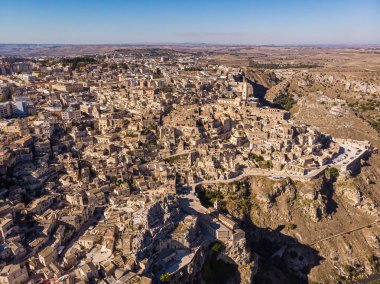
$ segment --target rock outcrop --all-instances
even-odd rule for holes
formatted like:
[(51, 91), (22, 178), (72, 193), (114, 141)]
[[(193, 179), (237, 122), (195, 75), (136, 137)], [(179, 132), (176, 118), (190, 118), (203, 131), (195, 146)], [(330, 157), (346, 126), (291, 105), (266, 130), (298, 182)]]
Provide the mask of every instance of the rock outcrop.
[[(260, 268), (254, 279), (261, 281), (281, 281), (278, 279), (286, 279), (285, 283), (294, 283), (298, 281), (314, 281), (322, 283), (335, 283), (337, 276), (347, 279), (354, 279), (353, 272), (346, 272), (354, 268), (356, 277), (368, 275), (375, 272), (375, 268), (380, 251), (380, 240), (378, 236), (380, 224), (375, 223), (378, 211), (374, 196), (378, 173), (369, 167), (364, 167), (362, 173), (355, 177), (339, 177), (338, 182), (327, 176), (306, 182), (294, 181), (290, 179), (278, 180), (273, 180), (263, 177), (252, 177), (240, 182), (234, 191), (230, 190), (231, 186), (225, 185), (225, 189), (219, 188), (224, 194), (228, 212), (243, 222), (249, 244), (253, 251), (261, 256), (259, 263)], [(243, 269), (247, 264), (245, 254), (241, 247), (226, 248), (226, 255), (238, 263), (240, 275), (245, 275)], [(355, 229), (361, 226), (360, 230)]]
[[(247, 284), (252, 283), (252, 279), (254, 275), (255, 266), (255, 262), (251, 259), (252, 257), (250, 252), (247, 246), (246, 239), (242, 239), (235, 243), (231, 243), (227, 246), (225, 254), (231, 259), (238, 265), (238, 270), (240, 274), (241, 284)], [(256, 265), (257, 267), (257, 262)]]

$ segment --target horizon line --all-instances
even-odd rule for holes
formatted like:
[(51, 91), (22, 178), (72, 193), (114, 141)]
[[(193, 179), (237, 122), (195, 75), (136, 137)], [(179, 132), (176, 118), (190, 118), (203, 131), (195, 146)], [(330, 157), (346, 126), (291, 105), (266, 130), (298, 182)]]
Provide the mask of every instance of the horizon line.
[(265, 44), (235, 43), (219, 43), (197, 42), (146, 42), (124, 43), (69, 43), (5, 43), (1, 43), (0, 41), (0, 45), (36, 45), (47, 46), (51, 45), (66, 46), (83, 46), (87, 45), (100, 46), (135, 46), (164, 45), (193, 45), (222, 46), (243, 46), (266, 47), (270, 46), (273, 47), (281, 47), (285, 46), (290, 47), (298, 47), (329, 46), (333, 47), (334, 46), (379, 46), (380, 48), (380, 43), (295, 43), (279, 44), (269, 43)]

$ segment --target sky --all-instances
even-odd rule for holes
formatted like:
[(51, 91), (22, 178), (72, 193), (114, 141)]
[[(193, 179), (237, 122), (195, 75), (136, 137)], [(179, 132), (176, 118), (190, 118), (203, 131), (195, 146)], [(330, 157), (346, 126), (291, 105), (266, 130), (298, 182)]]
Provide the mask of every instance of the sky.
[(101, 44), (168, 43), (250, 44), (261, 45), (265, 44), (286, 45), (317, 44), (380, 44), (380, 0), (174, 0), (14, 0), (0, 0), (0, 43), (81, 44)]

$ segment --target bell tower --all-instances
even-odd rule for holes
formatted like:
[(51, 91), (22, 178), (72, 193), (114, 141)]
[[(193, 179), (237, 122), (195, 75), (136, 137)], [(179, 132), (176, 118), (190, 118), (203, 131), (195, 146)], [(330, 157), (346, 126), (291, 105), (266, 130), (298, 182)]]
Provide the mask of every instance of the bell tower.
[(243, 102), (246, 102), (248, 98), (249, 97), (251, 96), (253, 92), (253, 88), (252, 87), (246, 80), (245, 78), (244, 80), (242, 90), (242, 96), (241, 98)]

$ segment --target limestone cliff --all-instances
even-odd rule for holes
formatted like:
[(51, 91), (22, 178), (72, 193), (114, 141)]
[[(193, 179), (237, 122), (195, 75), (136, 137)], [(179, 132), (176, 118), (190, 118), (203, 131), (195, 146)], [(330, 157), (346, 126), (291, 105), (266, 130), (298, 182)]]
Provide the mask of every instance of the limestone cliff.
[[(380, 229), (378, 203), (379, 197), (378, 170), (372, 166), (366, 165), (358, 176), (349, 178), (341, 177), (335, 181), (327, 175), (308, 182), (293, 181), (289, 179), (279, 180), (273, 180), (262, 177), (253, 177), (232, 185), (218, 185), (207, 190), (217, 190), (221, 192), (226, 205), (226, 209), (230, 214), (239, 219), (246, 232), (249, 245), (260, 256), (259, 273), (253, 278), (257, 281), (282, 281), (281, 283), (304, 283), (312, 281), (319, 283), (335, 283), (339, 281), (347, 282), (362, 278), (376, 272), (379, 268), (380, 246)], [(242, 255), (235, 247), (230, 253), (237, 255)]]
[(245, 239), (241, 239), (238, 243), (232, 243), (227, 246), (225, 254), (231, 259), (238, 265), (238, 271), (240, 275), (240, 279), (242, 284), (247, 284), (251, 283), (254, 275), (257, 263), (255, 263), (255, 260), (252, 260), (252, 256), (250, 251), (248, 248), (247, 243)]

